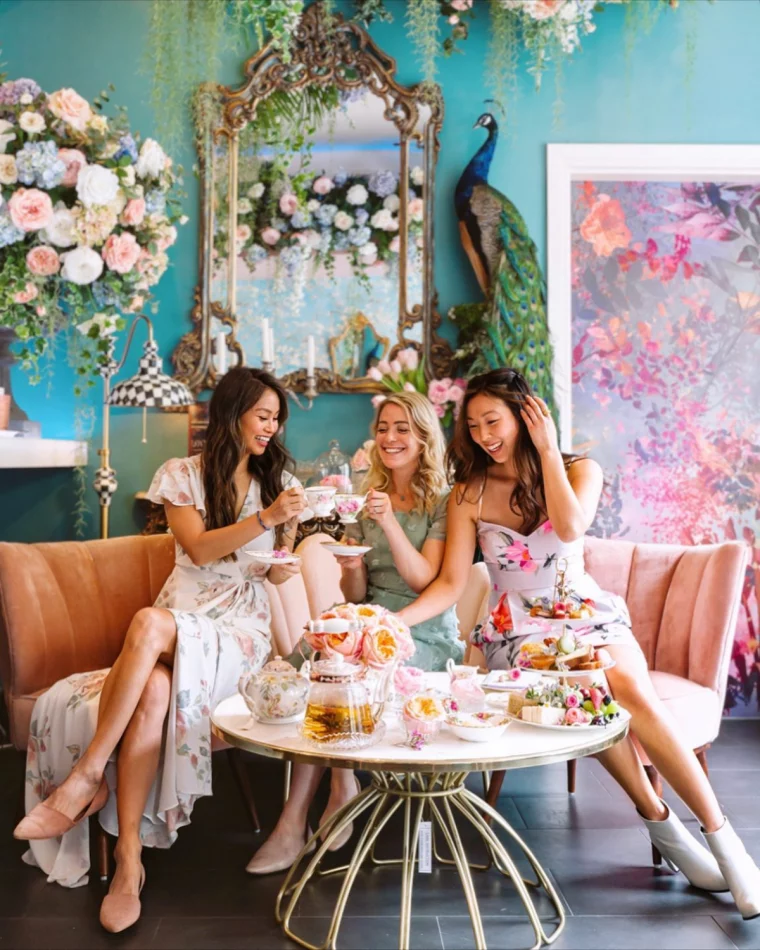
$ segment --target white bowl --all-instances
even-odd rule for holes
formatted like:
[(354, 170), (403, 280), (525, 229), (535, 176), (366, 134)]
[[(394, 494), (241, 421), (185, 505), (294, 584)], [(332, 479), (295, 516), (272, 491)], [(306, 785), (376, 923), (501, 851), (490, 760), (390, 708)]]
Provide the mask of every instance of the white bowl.
[(468, 741), (485, 743), (498, 739), (511, 723), (501, 712), (488, 712), (480, 715), (487, 716), (492, 723), (478, 721), (467, 715), (450, 718), (447, 722), (448, 727), (458, 738)]

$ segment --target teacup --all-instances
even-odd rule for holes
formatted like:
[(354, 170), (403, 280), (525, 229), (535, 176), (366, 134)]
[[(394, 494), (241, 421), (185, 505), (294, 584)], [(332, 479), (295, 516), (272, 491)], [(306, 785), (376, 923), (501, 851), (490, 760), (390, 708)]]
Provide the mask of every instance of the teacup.
[(332, 486), (313, 486), (304, 489), (307, 504), (317, 518), (327, 518), (333, 513), (335, 506), (335, 499), (337, 488)]
[(344, 493), (336, 493), (335, 498), (335, 509), (338, 513), (340, 522), (344, 524), (348, 524), (355, 523), (363, 507), (366, 498), (366, 494)]
[(474, 676), (479, 672), (477, 666), (463, 665), (456, 665), (451, 657), (447, 661), (445, 667), (452, 683), (457, 680), (467, 678)]

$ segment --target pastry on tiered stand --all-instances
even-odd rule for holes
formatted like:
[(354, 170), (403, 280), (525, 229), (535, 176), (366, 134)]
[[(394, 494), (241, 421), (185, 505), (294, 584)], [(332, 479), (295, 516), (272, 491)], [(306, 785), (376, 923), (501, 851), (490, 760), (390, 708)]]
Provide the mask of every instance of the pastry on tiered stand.
[(517, 659), (517, 667), (553, 672), (588, 671), (602, 669), (602, 663), (592, 645), (580, 642), (566, 626), (561, 637), (547, 637), (540, 641), (528, 641), (521, 645)]

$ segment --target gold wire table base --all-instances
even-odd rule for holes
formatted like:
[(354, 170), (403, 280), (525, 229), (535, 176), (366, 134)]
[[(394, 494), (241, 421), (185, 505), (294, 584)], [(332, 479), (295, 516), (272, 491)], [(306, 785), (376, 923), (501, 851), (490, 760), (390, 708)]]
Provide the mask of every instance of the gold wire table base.
[[(398, 865), (401, 872), (401, 892), (399, 916), (399, 949), (409, 948), (413, 888), (420, 826), (425, 817), (431, 821), (434, 840), (438, 831), (451, 852), (452, 859), (441, 858), (435, 846), (434, 853), (438, 860), (456, 867), (461, 881), (471, 920), (477, 950), (486, 950), (486, 943), (471, 871), (485, 871), (493, 867), (510, 880), (523, 904), (535, 934), (534, 950), (550, 944), (558, 938), (565, 926), (565, 911), (555, 888), (533, 853), (504, 818), (484, 801), (464, 787), (468, 772), (422, 774), (414, 773), (372, 772), (372, 783), (336, 813), (311, 837), (291, 868), (278, 894), (275, 910), (276, 918), (289, 938), (308, 950), (337, 950), (337, 939), (349, 896), (359, 871), (368, 859), (376, 865)], [(320, 946), (310, 943), (292, 929), (291, 920), (306, 887), (314, 876), (342, 874), (343, 878), (325, 941)], [(348, 864), (320, 871), (320, 863), (346, 827), (367, 811), (369, 816)], [(375, 844), (392, 816), (403, 808), (403, 849), (401, 858), (381, 860), (374, 857)], [(454, 816), (466, 819), (478, 832), (486, 845), (490, 862), (482, 866), (469, 863)], [(547, 935), (528, 888), (544, 891), (554, 908), (554, 929)], [(512, 857), (496, 833), (494, 824), (505, 831), (513, 844), (530, 863), (536, 880), (523, 878)], [(313, 844), (317, 846), (313, 855), (308, 853)]]

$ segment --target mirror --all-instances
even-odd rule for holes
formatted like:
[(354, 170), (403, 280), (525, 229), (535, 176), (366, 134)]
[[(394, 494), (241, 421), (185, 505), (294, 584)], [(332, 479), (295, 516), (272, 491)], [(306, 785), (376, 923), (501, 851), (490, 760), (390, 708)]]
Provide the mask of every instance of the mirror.
[(315, 3), (303, 13), (287, 64), (267, 46), (245, 64), (246, 84), (237, 89), (209, 85), (200, 90), (196, 110), (200, 120), (199, 155), (202, 189), (200, 278), (192, 318), (194, 327), (182, 340), (173, 357), (176, 373), (195, 390), (214, 387), (219, 371), (237, 363), (260, 366), (266, 358), (287, 387), (300, 392), (305, 386), (308, 339), (313, 336), (317, 387), (320, 392), (375, 391), (380, 387), (366, 375), (371, 366), (409, 345), (419, 349), (432, 376), (451, 372), (452, 351), (436, 331), (439, 323), (432, 280), (434, 174), (443, 109), (437, 87), (401, 87), (394, 81), (395, 62), (380, 51), (361, 28), (334, 15), (328, 23), (322, 3)]

